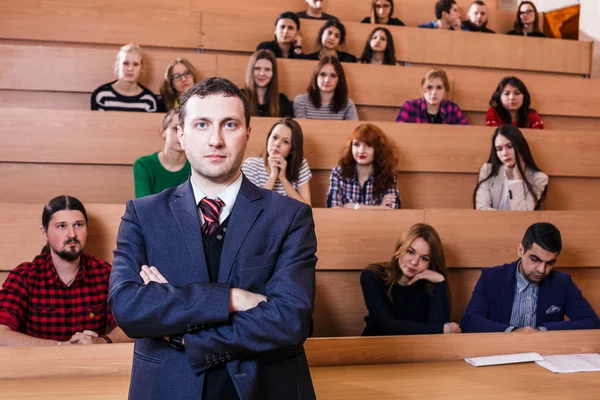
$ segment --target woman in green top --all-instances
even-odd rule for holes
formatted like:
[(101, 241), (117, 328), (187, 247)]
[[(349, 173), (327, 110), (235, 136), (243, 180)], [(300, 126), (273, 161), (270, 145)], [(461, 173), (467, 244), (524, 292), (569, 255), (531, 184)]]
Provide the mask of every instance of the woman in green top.
[(136, 198), (159, 193), (165, 189), (179, 185), (185, 182), (189, 177), (191, 172), (190, 165), (186, 158), (185, 152), (181, 146), (177, 137), (178, 115), (175, 109), (171, 109), (165, 116), (162, 124), (161, 135), (165, 141), (165, 145), (162, 151), (141, 157), (135, 161), (133, 167)]

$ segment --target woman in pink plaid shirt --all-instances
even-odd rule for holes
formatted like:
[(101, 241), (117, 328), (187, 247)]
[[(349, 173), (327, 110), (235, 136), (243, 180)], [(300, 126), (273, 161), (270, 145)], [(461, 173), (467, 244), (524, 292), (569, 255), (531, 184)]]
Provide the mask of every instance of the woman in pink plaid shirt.
[(467, 125), (468, 123), (462, 112), (457, 104), (451, 100), (445, 100), (446, 94), (450, 92), (450, 84), (445, 70), (433, 68), (426, 72), (421, 82), (421, 90), (423, 97), (418, 99), (406, 101), (402, 107), (395, 122), (419, 123), (438, 124)]

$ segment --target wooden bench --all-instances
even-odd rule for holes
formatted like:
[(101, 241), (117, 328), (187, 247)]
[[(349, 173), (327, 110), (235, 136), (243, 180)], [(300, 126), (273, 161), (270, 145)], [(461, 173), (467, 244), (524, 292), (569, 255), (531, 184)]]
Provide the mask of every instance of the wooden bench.
[[(590, 331), (549, 332), (543, 334), (484, 334), (365, 338), (308, 339), (305, 346), (316, 394), (321, 399), (361, 399), (379, 397), (388, 399), (403, 399), (410, 393), (411, 398), (432, 398), (488, 399), (519, 397), (526, 393), (530, 399), (543, 400), (553, 396), (562, 398), (595, 399), (600, 386), (596, 381), (594, 374), (580, 374), (554, 375), (533, 363), (483, 368), (474, 368), (461, 360), (466, 357), (494, 355), (535, 351), (542, 355), (595, 353), (599, 351), (598, 343), (599, 333)], [(109, 348), (94, 346), (74, 346), (65, 350), (57, 347), (39, 348), (1, 348), (0, 383), (7, 398), (57, 400), (66, 398), (89, 399), (125, 399), (129, 384), (133, 349), (131, 344), (115, 344)], [(431, 385), (431, 376), (436, 376), (436, 385)]]
[[(10, 4), (3, 8), (3, 22), (0, 26), (0, 38), (21, 40), (81, 43), (122, 44), (133, 41), (147, 46), (245, 52), (249, 53), (254, 51), (258, 43), (273, 38), (274, 15), (243, 17), (239, 15), (171, 9), (135, 8), (122, 5), (105, 7), (92, 4), (57, 3), (38, 0), (25, 0), (18, 4)], [(592, 43), (499, 35), (482, 35), (465, 32), (452, 32), (393, 26), (389, 27), (393, 34), (399, 60), (414, 63), (540, 71), (584, 76), (591, 75)], [(346, 22), (347, 36), (347, 46), (350, 52), (357, 55), (361, 54), (372, 26), (355, 22)], [(306, 51), (311, 51), (322, 21), (305, 20), (301, 25)], [(555, 54), (561, 54), (561, 59), (556, 59)], [(28, 28), (36, 25), (35, 31)]]
[[(53, 46), (36, 46), (24, 44), (0, 44), (0, 67), (4, 72), (0, 77), (0, 107), (16, 107), (66, 109), (89, 109), (89, 94), (102, 83), (115, 79), (113, 69), (116, 49), (93, 45), (75, 47), (63, 45)], [(528, 72), (522, 72), (517, 75), (526, 82), (532, 95), (534, 108), (539, 112), (550, 129), (591, 130), (600, 128), (600, 100), (591, 94), (600, 89), (600, 81)], [(350, 96), (358, 106), (359, 115), (362, 120), (395, 120), (398, 110), (405, 100), (421, 96), (419, 86), (425, 67), (399, 67), (344, 64), (349, 84)], [(201, 78), (218, 75), (231, 79), (237, 84), (243, 87), (248, 56), (204, 54), (168, 49), (146, 48), (142, 83), (158, 94), (166, 66), (174, 58), (185, 56), (197, 69)], [(491, 96), (501, 78), (512, 73), (508, 71), (492, 71), (481, 69), (452, 67), (447, 70), (453, 90), (447, 95), (459, 104), (473, 125), (484, 125), (483, 119)], [(279, 60), (281, 90), (292, 99), (305, 91), (315, 63), (310, 61)], [(55, 68), (49, 69), (39, 59), (49, 60)], [(372, 80), (374, 74), (382, 79)]]
[[(0, 191), (0, 202), (42, 203), (60, 193), (71, 193), (87, 203), (123, 203), (133, 196), (133, 175), (131, 166), (138, 157), (162, 149), (162, 143), (158, 130), (162, 116), (157, 114), (123, 113), (105, 113), (84, 111), (36, 110), (0, 108), (0, 186), (7, 189)], [(493, 128), (480, 126), (456, 127), (376, 122), (393, 139), (399, 152), (398, 179), (403, 208), (413, 209), (436, 208), (472, 208), (472, 194), (481, 165), (487, 161)], [(546, 206), (550, 210), (600, 210), (597, 200), (599, 192), (597, 183), (600, 173), (596, 155), (600, 148), (600, 142), (595, 132), (544, 131), (524, 131), (538, 164), (551, 178)], [(300, 120), (305, 136), (305, 154), (313, 174), (311, 185), (313, 206), (324, 207), (330, 172), (336, 166), (348, 136), (359, 123), (351, 121), (328, 121)], [(253, 131), (246, 156), (257, 156), (261, 154), (268, 131), (276, 119), (252, 118)]]
[[(441, 210), (366, 211), (313, 209), (318, 240), (317, 289), (314, 318), (315, 336), (357, 336), (363, 331), (366, 312), (359, 281), (360, 272), (368, 263), (386, 261), (391, 257), (395, 244), (402, 232), (414, 223), (425, 222), (435, 227), (441, 236), (450, 273), (450, 282), (452, 297), (452, 317), (454, 321), (460, 321), (482, 268), (516, 260), (516, 247), (529, 224), (540, 221), (554, 222), (562, 232), (564, 249), (558, 263), (560, 269), (572, 274), (573, 278), (595, 309), (600, 310), (600, 294), (596, 289), (600, 283), (600, 253), (596, 239), (600, 233), (600, 212), (496, 212)], [(0, 238), (11, 238), (0, 241), (0, 270), (9, 271), (21, 262), (30, 260), (38, 254), (44, 242), (38, 235), (43, 205), (0, 204)], [(108, 205), (86, 204), (90, 220), (87, 252), (111, 262), (118, 228), (125, 205)]]

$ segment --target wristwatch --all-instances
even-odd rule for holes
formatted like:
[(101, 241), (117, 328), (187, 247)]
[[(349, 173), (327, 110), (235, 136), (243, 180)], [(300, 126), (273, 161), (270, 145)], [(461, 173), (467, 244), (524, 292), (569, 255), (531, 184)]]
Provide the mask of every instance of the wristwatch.
[(356, 210), (360, 209), (360, 204), (358, 203), (354, 203), (354, 210)]

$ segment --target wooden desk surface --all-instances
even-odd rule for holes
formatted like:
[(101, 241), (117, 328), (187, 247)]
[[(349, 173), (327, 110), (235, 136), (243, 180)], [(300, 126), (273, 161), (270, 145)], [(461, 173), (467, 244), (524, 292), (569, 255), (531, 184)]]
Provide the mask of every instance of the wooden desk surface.
[[(478, 368), (469, 365), (463, 361), (386, 365), (321, 367), (311, 368), (311, 374), (318, 399), (333, 400), (374, 399), (415, 399), (466, 400), (517, 399), (524, 398), (528, 400), (597, 399), (600, 392), (599, 373), (554, 374), (532, 363)], [(129, 381), (129, 376), (97, 376), (80, 378), (0, 380), (3, 396), (17, 400), (36, 400), (42, 397), (46, 400), (62, 399), (109, 400), (126, 400)]]
[(533, 363), (488, 367), (472, 367), (463, 361), (430, 363), (312, 368), (311, 372), (318, 399), (336, 400), (369, 399), (430, 399), (457, 400), (516, 399), (539, 400), (568, 399), (598, 399), (600, 391), (600, 373), (555, 374)]

